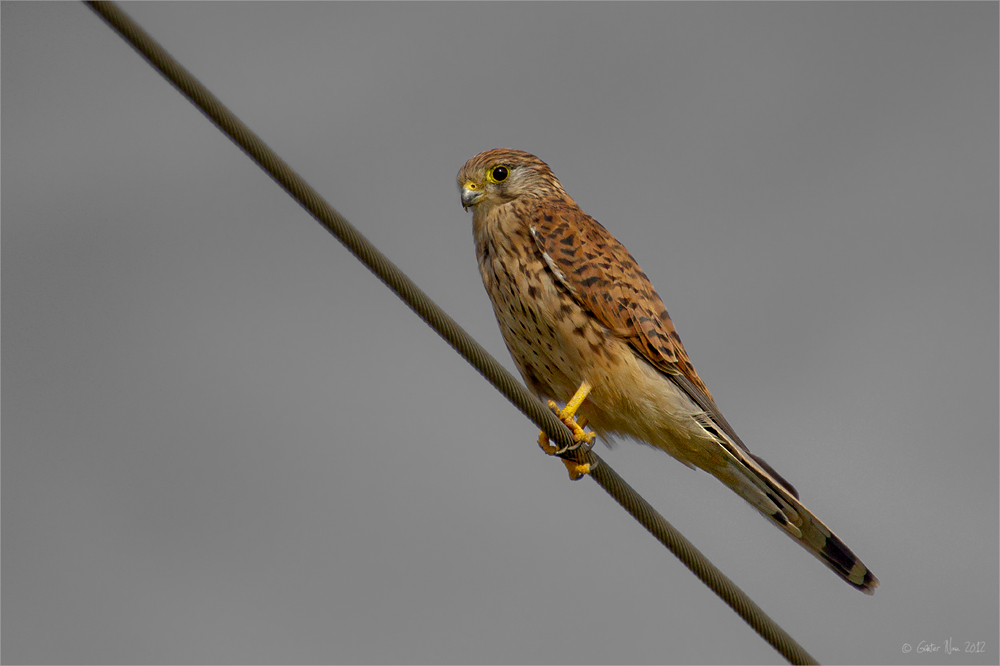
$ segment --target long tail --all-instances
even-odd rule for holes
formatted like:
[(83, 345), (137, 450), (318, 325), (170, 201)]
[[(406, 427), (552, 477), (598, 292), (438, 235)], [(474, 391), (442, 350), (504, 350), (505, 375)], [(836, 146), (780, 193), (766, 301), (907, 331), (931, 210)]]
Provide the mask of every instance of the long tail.
[(723, 446), (731, 454), (729, 470), (713, 473), (728, 486), (756, 508), (783, 531), (852, 586), (869, 595), (879, 586), (879, 581), (851, 550), (821, 521), (799, 501), (797, 492), (763, 460), (751, 454), (742, 447), (733, 446), (727, 441)]

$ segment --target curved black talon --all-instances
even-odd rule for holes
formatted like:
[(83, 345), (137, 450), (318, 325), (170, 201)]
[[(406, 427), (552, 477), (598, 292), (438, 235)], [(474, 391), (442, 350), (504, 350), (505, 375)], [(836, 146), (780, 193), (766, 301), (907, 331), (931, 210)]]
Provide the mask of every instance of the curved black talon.
[(582, 440), (574, 442), (574, 444), (564, 447), (556, 449), (553, 454), (563, 458), (563, 454), (576, 451), (585, 445), (584, 453), (591, 451), (596, 443), (596, 435), (595, 433), (587, 433), (590, 434), (595, 434), (595, 436), (590, 440)]

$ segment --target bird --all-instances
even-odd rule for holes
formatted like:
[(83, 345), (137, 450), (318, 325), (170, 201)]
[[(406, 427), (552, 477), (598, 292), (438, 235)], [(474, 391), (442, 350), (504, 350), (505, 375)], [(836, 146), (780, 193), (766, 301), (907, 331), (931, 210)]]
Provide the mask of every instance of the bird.
[[(470, 210), (479, 270), (507, 348), (527, 387), (548, 405), (573, 432), (574, 448), (592, 446), (596, 435), (607, 441), (623, 436), (662, 450), (689, 467), (701, 469), (717, 478), (853, 587), (871, 596), (880, 581), (831, 530), (801, 503), (797, 490), (761, 458), (751, 453), (728, 423), (693, 366), (661, 298), (628, 250), (569, 196), (548, 165), (530, 153), (513, 149), (492, 149), (471, 157), (459, 171), (457, 179), (463, 209)], [(593, 471), (589, 465), (563, 459), (573, 480)], [(553, 447), (543, 431), (538, 443), (547, 454), (562, 456), (567, 450)], [(561, 410), (555, 400), (566, 401)]]

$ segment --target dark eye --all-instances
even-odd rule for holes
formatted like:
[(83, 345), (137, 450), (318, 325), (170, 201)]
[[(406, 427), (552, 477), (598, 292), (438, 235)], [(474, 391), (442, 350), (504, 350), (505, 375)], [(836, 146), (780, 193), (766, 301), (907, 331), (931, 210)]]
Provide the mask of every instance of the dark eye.
[(502, 182), (506, 180), (509, 175), (509, 169), (505, 166), (497, 166), (492, 169), (491, 174), (492, 179), (496, 182)]

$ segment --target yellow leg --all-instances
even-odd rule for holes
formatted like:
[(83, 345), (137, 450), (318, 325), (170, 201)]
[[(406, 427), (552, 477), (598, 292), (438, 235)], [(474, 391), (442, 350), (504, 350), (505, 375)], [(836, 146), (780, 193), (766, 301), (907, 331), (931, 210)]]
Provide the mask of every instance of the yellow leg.
[[(573, 432), (574, 446), (561, 449), (551, 445), (547, 435), (543, 430), (540, 434), (538, 442), (543, 451), (550, 455), (561, 455), (567, 451), (576, 449), (583, 445), (591, 445), (596, 436), (594, 432), (587, 432), (582, 428), (587, 422), (578, 423), (575, 417), (576, 412), (592, 390), (592, 386), (585, 380), (581, 384), (574, 395), (561, 411), (555, 401), (549, 401), (549, 406), (560, 419)], [(577, 480), (592, 470), (591, 465), (587, 463), (577, 463), (571, 460), (561, 459), (567, 468), (571, 480)]]

